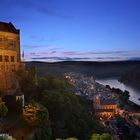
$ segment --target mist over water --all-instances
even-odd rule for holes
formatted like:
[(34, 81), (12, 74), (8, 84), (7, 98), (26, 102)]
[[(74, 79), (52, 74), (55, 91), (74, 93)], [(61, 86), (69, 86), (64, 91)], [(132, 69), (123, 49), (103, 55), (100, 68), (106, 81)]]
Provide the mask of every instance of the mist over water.
[(126, 90), (129, 91), (130, 95), (130, 101), (131, 101), (139, 105), (140, 105), (140, 100), (138, 100), (140, 97), (140, 88), (139, 87), (135, 87), (127, 84), (122, 83), (118, 81), (118, 78), (106, 78), (104, 79), (97, 79), (97, 83), (98, 82), (104, 85), (110, 85), (110, 87), (118, 88), (122, 90), (122, 91)]

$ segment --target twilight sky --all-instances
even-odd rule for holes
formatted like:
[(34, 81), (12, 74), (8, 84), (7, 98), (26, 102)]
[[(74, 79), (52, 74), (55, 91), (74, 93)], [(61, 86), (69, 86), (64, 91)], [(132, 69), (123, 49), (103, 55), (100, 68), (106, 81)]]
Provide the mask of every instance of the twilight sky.
[(25, 51), (25, 60), (57, 61), (68, 60), (84, 60), (88, 61), (95, 60), (102, 61), (107, 60), (111, 60), (134, 59), (140, 57), (140, 0), (1, 0), (0, 9), (0, 20), (7, 22), (12, 22), (15, 26), (21, 30), (21, 48)]

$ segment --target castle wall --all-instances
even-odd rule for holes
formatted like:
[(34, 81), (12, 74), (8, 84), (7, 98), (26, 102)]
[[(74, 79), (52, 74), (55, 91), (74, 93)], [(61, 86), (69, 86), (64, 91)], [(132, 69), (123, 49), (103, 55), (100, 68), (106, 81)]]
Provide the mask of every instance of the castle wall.
[(0, 31), (0, 89), (4, 90), (5, 91), (12, 90), (10, 89), (15, 89), (17, 85), (16, 75), (15, 72), (19, 69), (21, 64), (20, 59), (20, 35), (16, 33), (13, 33)]

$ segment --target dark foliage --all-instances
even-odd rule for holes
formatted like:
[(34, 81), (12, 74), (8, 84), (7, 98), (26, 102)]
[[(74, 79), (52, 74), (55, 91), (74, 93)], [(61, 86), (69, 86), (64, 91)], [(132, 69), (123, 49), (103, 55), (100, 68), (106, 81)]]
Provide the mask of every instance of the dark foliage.
[[(36, 77), (36, 74), (34, 74), (29, 76), (27, 75), (31, 73), (29, 72), (25, 74), (26, 78), (21, 79), (21, 84), (20, 82), (23, 91), (26, 92), (26, 99), (27, 97), (29, 102), (33, 99), (37, 102), (41, 104), (48, 109), (50, 118), (52, 133), (52, 140), (56, 138), (60, 138), (75, 137), (79, 138), (81, 140), (85, 140), (89, 139), (89, 138), (93, 132), (95, 133), (99, 133), (103, 130), (97, 120), (92, 113), (89, 113), (90, 104), (88, 100), (84, 99), (83, 97), (77, 96), (76, 95), (69, 92), (68, 86), (64, 79), (52, 76), (40, 77)], [(37, 140), (42, 137), (42, 136), (47, 128), (43, 122), (42, 126), (36, 131), (34, 136), (35, 140)], [(31, 85), (27, 85), (26, 81), (28, 81)], [(28, 98), (27, 93), (29, 93), (29, 97)], [(30, 82), (31, 79), (31, 84)]]

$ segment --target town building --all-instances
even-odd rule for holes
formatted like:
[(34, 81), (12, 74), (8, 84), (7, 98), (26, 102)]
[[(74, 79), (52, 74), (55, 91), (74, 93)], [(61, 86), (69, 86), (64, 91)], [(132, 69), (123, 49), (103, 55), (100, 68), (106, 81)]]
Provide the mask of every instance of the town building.
[(116, 100), (111, 98), (110, 100), (110, 98), (104, 99), (99, 96), (101, 95), (95, 95), (94, 103), (94, 107), (96, 112), (99, 117), (104, 118), (115, 117), (116, 113), (117, 115), (118, 110)]
[(18, 84), (16, 74), (15, 74), (21, 67), (21, 70), (24, 66), (22, 62), (21, 64), (20, 53), (20, 30), (16, 29), (12, 23), (10, 23), (0, 22), (0, 90), (3, 91), (7, 94), (11, 94), (13, 93), (12, 91), (17, 89), (18, 88)]

